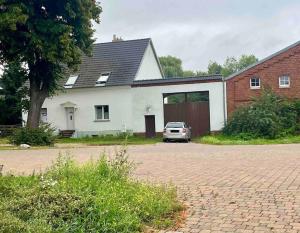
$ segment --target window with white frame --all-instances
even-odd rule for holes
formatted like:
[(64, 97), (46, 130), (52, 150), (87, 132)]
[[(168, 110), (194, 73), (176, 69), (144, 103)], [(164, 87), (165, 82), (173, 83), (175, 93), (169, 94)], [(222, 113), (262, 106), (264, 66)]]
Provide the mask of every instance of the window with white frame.
[(290, 87), (290, 77), (287, 75), (283, 75), (285, 76), (280, 76), (279, 79), (279, 87), (282, 88), (286, 88)]
[(103, 120), (109, 120), (109, 106), (107, 105), (98, 105), (96, 106), (95, 107), (95, 112), (96, 120), (102, 121)]
[(252, 77), (250, 80), (250, 88), (253, 89), (259, 89), (260, 87), (260, 78), (256, 77)]
[(110, 75), (110, 72), (105, 72), (107, 73), (101, 73), (101, 74), (97, 81), (96, 82), (96, 86), (105, 86), (106, 83)]
[(78, 78), (78, 75), (70, 75), (67, 81), (64, 86), (66, 88), (72, 88)]

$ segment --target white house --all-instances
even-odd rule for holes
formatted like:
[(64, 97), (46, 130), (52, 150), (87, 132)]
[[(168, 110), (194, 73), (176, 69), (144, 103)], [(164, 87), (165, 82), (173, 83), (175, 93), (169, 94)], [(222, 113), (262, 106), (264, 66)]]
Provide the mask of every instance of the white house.
[[(83, 56), (82, 63), (78, 72), (63, 80), (64, 90), (46, 100), (43, 106), (41, 119), (50, 123), (60, 131), (72, 133), (75, 138), (90, 135), (115, 134), (122, 132), (129, 132), (139, 134), (144, 134), (150, 137), (162, 132), (167, 120), (178, 121), (186, 121), (191, 124), (196, 136), (211, 131), (218, 131), (223, 127), (226, 116), (224, 84), (221, 76), (210, 76), (186, 78), (164, 78), (151, 38), (134, 40), (95, 44), (92, 57)], [(185, 96), (185, 102), (169, 104), (168, 100), (172, 94), (179, 94)], [(188, 100), (191, 94), (199, 93), (208, 98), (203, 101)]]

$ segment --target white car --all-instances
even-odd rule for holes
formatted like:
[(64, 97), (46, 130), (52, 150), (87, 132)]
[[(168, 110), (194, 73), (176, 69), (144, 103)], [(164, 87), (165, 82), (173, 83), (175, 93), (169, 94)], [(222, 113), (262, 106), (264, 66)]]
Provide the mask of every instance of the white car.
[(189, 142), (191, 139), (191, 127), (187, 126), (188, 125), (184, 122), (168, 122), (165, 127), (163, 133), (163, 140), (164, 142), (171, 141), (182, 141)]

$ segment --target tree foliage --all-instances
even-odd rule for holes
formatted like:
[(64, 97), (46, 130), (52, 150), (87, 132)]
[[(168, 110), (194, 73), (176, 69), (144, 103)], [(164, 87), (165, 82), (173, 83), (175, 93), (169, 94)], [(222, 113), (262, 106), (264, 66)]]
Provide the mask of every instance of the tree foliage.
[(195, 76), (195, 72), (191, 70), (186, 70), (184, 71), (183, 72), (183, 77), (191, 77)]
[(80, 63), (80, 59), (82, 52), (90, 56), (92, 49), (92, 45), (94, 41), (93, 36), (92, 20), (99, 22), (99, 17), (101, 12), (101, 8), (95, 0), (45, 0), (41, 1), (25, 0), (0, 0), (0, 60), (2, 64), (11, 62), (17, 59), (24, 63), (28, 66), (28, 78), (30, 86), (30, 93), (29, 91), (30, 103), (27, 125), (34, 128), (38, 127), (40, 112), (41, 107), (46, 97), (53, 94), (58, 87), (58, 82), (65, 74), (65, 68), (75, 70)]
[(17, 61), (18, 62), (12, 62), (5, 66), (0, 85), (2, 89), (0, 91), (0, 107), (1, 111), (0, 112), (0, 125), (7, 125), (22, 124), (22, 118), (21, 114), (22, 110), (25, 106), (26, 102), (23, 98), (25, 97), (27, 92), (26, 87), (23, 86), (24, 82), (27, 78), (27, 73), (26, 68), (22, 67), (21, 63)]
[(223, 67), (219, 64), (217, 62), (213, 62), (211, 60), (208, 66), (208, 70), (207, 74), (212, 75), (217, 74), (221, 74), (222, 72)]
[(182, 61), (178, 58), (170, 56), (160, 58), (160, 62), (163, 69), (164, 73), (167, 78), (174, 77), (190, 77), (194, 76), (213, 75), (217, 74), (226, 77), (238, 71), (242, 70), (251, 65), (257, 62), (259, 60), (253, 55), (242, 55), (239, 59), (232, 57), (228, 57), (225, 61), (223, 65), (220, 64), (215, 61), (210, 61), (207, 68), (207, 71), (203, 71), (199, 70), (197, 71), (187, 70), (183, 70), (182, 65)]
[(237, 59), (234, 57), (228, 57), (225, 62), (222, 69), (222, 72), (221, 72), (224, 77), (227, 77), (236, 72), (240, 71), (257, 62), (259, 60), (253, 55), (243, 55), (238, 59)]
[(169, 78), (172, 77), (182, 77), (184, 73), (182, 67), (182, 63), (181, 59), (171, 56), (167, 56), (165, 57), (161, 57), (159, 58), (165, 77)]

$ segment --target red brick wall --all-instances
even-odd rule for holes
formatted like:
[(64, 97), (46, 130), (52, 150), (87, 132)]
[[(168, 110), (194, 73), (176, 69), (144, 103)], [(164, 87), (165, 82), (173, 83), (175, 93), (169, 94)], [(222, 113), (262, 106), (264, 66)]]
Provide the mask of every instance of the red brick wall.
[[(280, 95), (285, 96), (289, 98), (300, 98), (300, 45), (298, 45), (250, 69), (226, 81), (227, 87), (227, 110), (229, 116), (236, 108), (242, 104), (249, 103), (253, 97), (259, 95), (262, 91), (262, 89), (250, 89), (250, 79), (253, 77), (260, 77), (260, 82), (261, 88), (265, 87), (269, 87), (275, 92)], [(283, 75), (290, 75), (290, 88), (279, 88), (279, 77)]]

